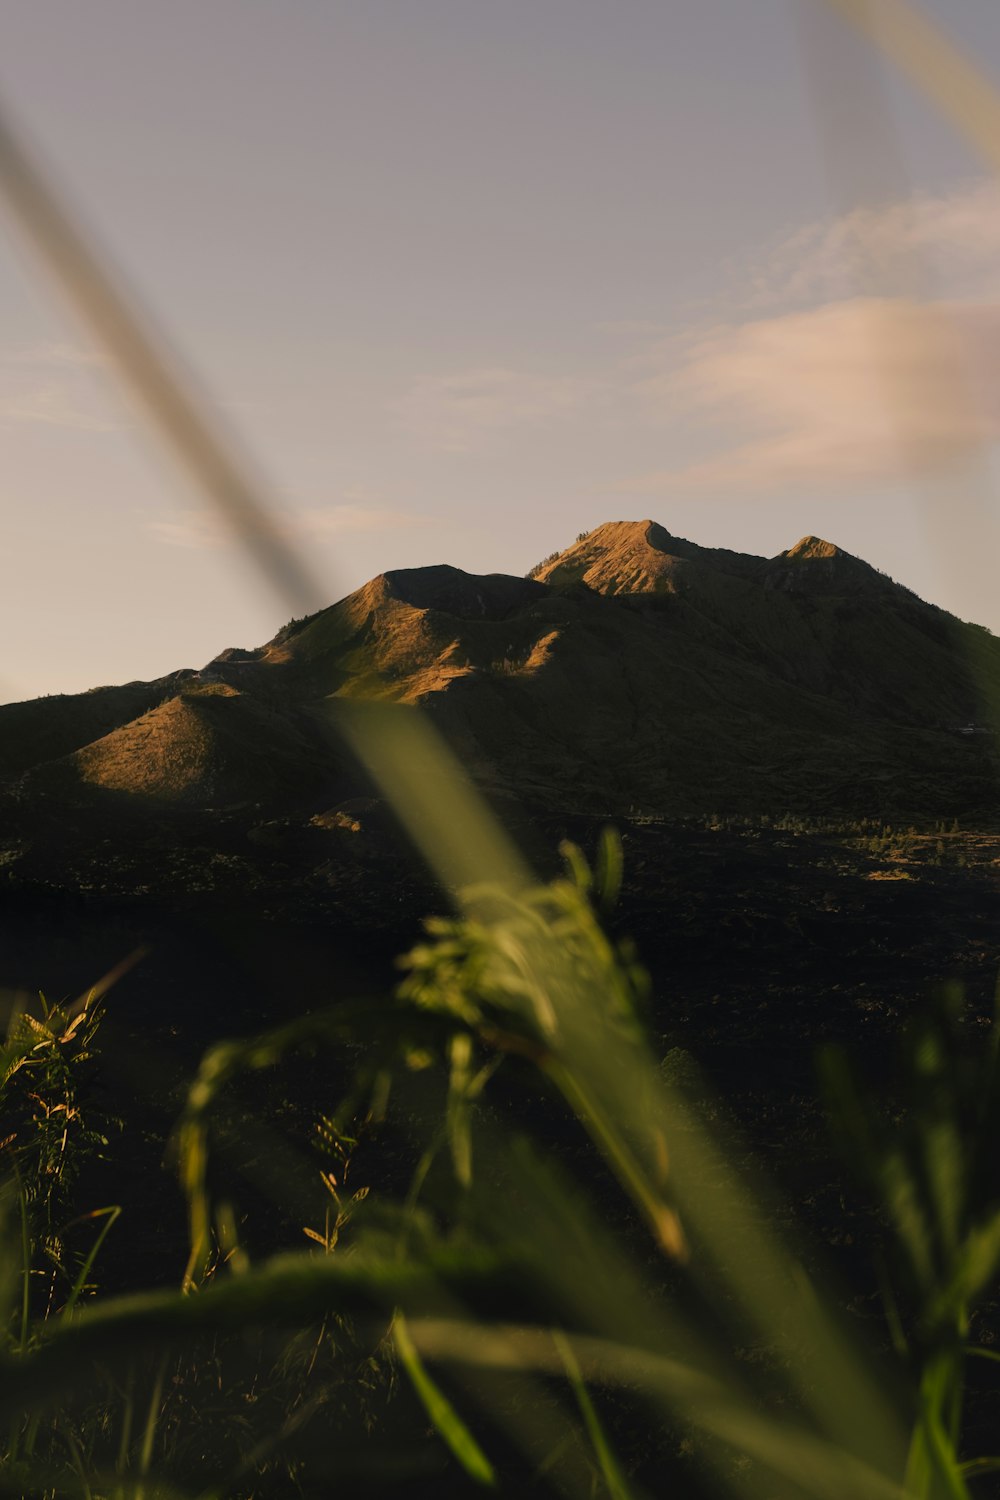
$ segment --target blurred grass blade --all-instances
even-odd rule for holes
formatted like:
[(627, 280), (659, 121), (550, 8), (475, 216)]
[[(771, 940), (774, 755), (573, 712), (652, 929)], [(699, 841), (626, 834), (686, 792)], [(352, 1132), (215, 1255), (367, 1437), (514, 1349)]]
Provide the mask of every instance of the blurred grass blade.
[[(794, 1493), (824, 1500), (907, 1500), (902, 1484), (862, 1462), (836, 1444), (813, 1435), (787, 1416), (779, 1420), (762, 1413), (754, 1399), (682, 1361), (599, 1338), (565, 1335), (583, 1378), (593, 1383), (639, 1391), (694, 1427), (764, 1466), (773, 1478), (752, 1477), (741, 1487), (756, 1498), (775, 1495), (773, 1476), (792, 1483)], [(565, 1375), (565, 1365), (549, 1330), (506, 1325), (492, 1326), (434, 1318), (410, 1318), (410, 1337), (425, 1357), (469, 1366)]]
[(967, 1356), (982, 1358), (988, 1361), (1000, 1363), (1000, 1352), (978, 1346), (967, 1346), (964, 1351)]
[(562, 1332), (554, 1329), (553, 1338), (594, 1450), (611, 1500), (634, 1500), (633, 1493), (627, 1482), (597, 1414), (570, 1342)]
[(75, 1223), (103, 1218), (105, 1220), (74, 1281), (63, 1309), (63, 1315), (70, 1315), (87, 1283), (87, 1278), (109, 1232), (121, 1214), (122, 1210), (120, 1205), (113, 1205), (104, 1208), (93, 1210)]
[(140, 945), (128, 954), (108, 971), (87, 990), (78, 995), (75, 1001), (67, 1003), (63, 1008), (67, 1016), (71, 1020), (80, 1015), (102, 998), (126, 975), (149, 954), (149, 949), (145, 946)]
[(236, 457), (234, 439), (222, 441), (205, 414), (211, 407), (187, 371), (180, 371), (161, 332), (153, 330), (146, 315), (139, 312), (136, 299), (122, 293), (122, 278), (105, 253), (94, 250), (80, 226), (79, 214), (68, 212), (6, 116), (0, 114), (0, 186), (24, 231), (98, 341), (104, 347), (181, 462), (209, 494), (232, 527), (238, 532), (266, 580), (302, 614), (326, 604), (325, 592), (300, 553), (285, 539), (245, 461)]
[(472, 1148), (469, 1089), (471, 1084), (472, 1038), (467, 1032), (457, 1032), (449, 1043), (450, 1070), (446, 1108), (446, 1126), (450, 1141), (453, 1165), (456, 1179), (463, 1188), (470, 1188), (472, 1181)]
[(959, 1467), (963, 1477), (973, 1479), (993, 1473), (1000, 1472), (1000, 1456), (984, 1456), (963, 1462)]
[(447, 890), (464, 893), (467, 901), (475, 899), (476, 888), (488, 882), (508, 891), (524, 888), (532, 881), (528, 867), (425, 714), (410, 706), (340, 700), (329, 706), (330, 718), (394, 808), (398, 818)]
[[(643, 986), (605, 935), (586, 899), (586, 878), (578, 869), (574, 878), (510, 894), (495, 892), (491, 922), (472, 917), (431, 924), (438, 942), (414, 950), (401, 994), (415, 1005), (451, 1015), (463, 1025), (478, 1026), (485, 1044), (530, 1056), (558, 1086), (649, 1223), (659, 1244), (677, 1257), (690, 1245), (690, 1272), (711, 1299), (726, 1298), (733, 1320), (779, 1352), (789, 1381), (826, 1433), (858, 1458), (888, 1474), (903, 1471), (907, 1440), (884, 1385), (831, 1311), (821, 1304), (805, 1273), (772, 1229), (766, 1197), (752, 1194), (743, 1171), (737, 1171), (678, 1091), (669, 1088), (643, 1042), (637, 1012)], [(590, 1298), (580, 1317), (597, 1316)]]
[(194, 1295), (182, 1298), (174, 1289), (112, 1297), (78, 1311), (74, 1318), (48, 1325), (38, 1349), (0, 1358), (0, 1419), (20, 1415), (34, 1404), (52, 1403), (71, 1390), (88, 1388), (97, 1369), (121, 1366), (151, 1351), (185, 1347), (203, 1333), (243, 1332), (246, 1328), (309, 1324), (335, 1312), (389, 1318), (396, 1306), (408, 1305), (423, 1313), (439, 1308), (450, 1297), (475, 1310), (486, 1298), (499, 1307), (523, 1303), (522, 1276), (510, 1260), (485, 1252), (440, 1250), (415, 1263), (356, 1255), (345, 1257), (293, 1253), (279, 1256), (237, 1278), (216, 1282)]
[(602, 830), (596, 853), (594, 879), (596, 903), (603, 914), (607, 915), (613, 910), (619, 899), (624, 875), (624, 859), (621, 835), (616, 828), (609, 826)]
[(404, 1315), (397, 1310), (393, 1326), (394, 1341), (401, 1360), (415, 1390), (435, 1428), (465, 1471), (481, 1485), (496, 1486), (496, 1476), (493, 1466), (448, 1399), (429, 1375), (409, 1335)]
[(543, 1065), (545, 1071), (553, 1080), (646, 1218), (655, 1241), (664, 1253), (679, 1260), (687, 1260), (688, 1247), (678, 1215), (666, 1201), (626, 1143), (614, 1120), (586, 1090), (572, 1070), (552, 1059)]
[(827, 0), (829, 4), (850, 21), (913, 80), (994, 169), (1000, 170), (1000, 94), (985, 73), (921, 9), (905, 0)]

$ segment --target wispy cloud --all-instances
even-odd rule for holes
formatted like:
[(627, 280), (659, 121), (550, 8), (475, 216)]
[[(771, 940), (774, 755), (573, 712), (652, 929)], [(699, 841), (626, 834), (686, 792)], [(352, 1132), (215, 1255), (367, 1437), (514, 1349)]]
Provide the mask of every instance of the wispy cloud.
[(753, 306), (841, 300), (867, 293), (913, 292), (917, 286), (926, 297), (935, 284), (952, 299), (981, 300), (1000, 298), (1000, 184), (992, 177), (967, 181), (944, 193), (917, 193), (908, 199), (867, 206), (803, 226), (771, 246), (748, 276), (746, 300)]
[(155, 539), (168, 545), (195, 550), (209, 550), (219, 548), (234, 541), (233, 534), (226, 527), (217, 513), (198, 509), (180, 509), (168, 518), (159, 518), (148, 523), (148, 529)]
[(9, 429), (29, 426), (44, 426), (91, 432), (108, 432), (120, 425), (81, 396), (77, 391), (55, 382), (13, 384), (0, 378), (0, 425)]
[(447, 452), (468, 452), (504, 431), (566, 419), (575, 414), (595, 394), (595, 381), (569, 374), (548, 375), (502, 367), (482, 367), (444, 375), (425, 375), (417, 380), (395, 408), (403, 427), (425, 447)]
[(103, 364), (101, 357), (86, 349), (66, 343), (49, 342), (11, 347), (0, 354), (0, 427), (8, 429), (42, 426), (89, 432), (109, 432), (120, 426), (121, 422), (106, 406), (91, 378), (91, 372)]
[(287, 521), (294, 534), (305, 537), (319, 537), (358, 533), (376, 532), (421, 527), (435, 524), (433, 517), (413, 514), (396, 509), (353, 503), (346, 503), (299, 511)]
[(946, 469), (968, 449), (1000, 438), (1000, 304), (927, 304), (858, 297), (779, 317), (714, 328), (689, 341), (677, 368), (646, 383), (643, 395), (701, 430), (709, 456), (678, 469), (643, 476), (631, 487), (652, 490), (678, 485), (753, 489), (899, 482)]
[(102, 352), (92, 348), (57, 340), (40, 342), (17, 347), (9, 353), (5, 362), (16, 365), (63, 369), (87, 369), (104, 368), (108, 367), (108, 357)]
[(921, 196), (805, 227), (780, 242), (753, 272), (742, 314), (648, 349), (644, 357), (657, 371), (638, 380), (633, 391), (653, 421), (683, 425), (686, 443), (693, 438), (705, 456), (631, 480), (630, 489), (654, 491), (684, 487), (724, 490), (772, 491), (792, 486), (839, 487), (907, 482), (947, 470), (970, 451), (1000, 440), (1000, 186), (979, 180), (947, 194)]
[[(353, 502), (283, 512), (277, 519), (279, 525), (290, 538), (303, 541), (327, 539), (342, 535), (387, 531), (434, 525), (433, 518), (390, 508)], [(156, 539), (169, 545), (197, 550), (213, 550), (233, 543), (236, 539), (216, 512), (201, 509), (185, 509), (150, 522), (148, 528)]]

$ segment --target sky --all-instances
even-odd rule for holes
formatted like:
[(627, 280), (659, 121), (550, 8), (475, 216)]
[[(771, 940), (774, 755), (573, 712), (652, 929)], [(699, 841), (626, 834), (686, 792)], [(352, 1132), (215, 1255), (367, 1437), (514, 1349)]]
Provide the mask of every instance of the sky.
[[(307, 555), (330, 603), (385, 569), (446, 562), (473, 572), (521, 572), (601, 521), (652, 517), (680, 537), (770, 556), (815, 533), (872, 562), (932, 601), (1000, 632), (1000, 593), (993, 584), (1000, 379), (1000, 188), (949, 122), (818, 0), (174, 0), (0, 0), (0, 100), (191, 376), (206, 408), (252, 459), (284, 534)], [(271, 637), (292, 611), (265, 583), (193, 482), (174, 464), (8, 218), (0, 214), (0, 517), (5, 564), (0, 602), (0, 702), (159, 675)], [(993, 0), (941, 0), (924, 8), (991, 77), (1000, 81), (1000, 15)]]

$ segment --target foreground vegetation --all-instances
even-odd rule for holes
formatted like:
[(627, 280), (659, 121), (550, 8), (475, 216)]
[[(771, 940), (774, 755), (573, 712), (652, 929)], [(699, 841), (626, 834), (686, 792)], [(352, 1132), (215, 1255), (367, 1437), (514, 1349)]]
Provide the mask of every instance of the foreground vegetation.
[[(481, 1485), (566, 1494), (725, 1493), (767, 1496), (970, 1496), (1000, 1460), (966, 1449), (963, 1399), (969, 1359), (997, 1356), (970, 1341), (970, 1316), (992, 1282), (1000, 1253), (997, 1030), (969, 1037), (958, 990), (945, 991), (908, 1036), (888, 1100), (866, 1100), (842, 1051), (824, 1054), (821, 1077), (839, 1142), (868, 1187), (887, 1338), (858, 1344), (837, 1298), (824, 1295), (772, 1226), (784, 1216), (737, 1162), (690, 1058), (673, 1054), (660, 1066), (645, 1042), (646, 978), (629, 948), (611, 944), (601, 925), (620, 880), (620, 846), (607, 837), (592, 872), (571, 846), (565, 875), (545, 886), (479, 888), (460, 917), (432, 921), (391, 1003), (317, 1011), (252, 1040), (214, 1046), (194, 1081), (171, 1148), (191, 1212), (189, 1255), (172, 1284), (125, 1296), (99, 1284), (115, 1235), (157, 1234), (157, 1225), (129, 1226), (130, 1205), (84, 1202), (90, 1160), (127, 1151), (130, 1123), (96, 1118), (90, 1103), (102, 1004), (97, 994), (14, 1017), (2, 1060), (6, 1210), (3, 1493), (47, 1496), (326, 1495), (336, 1483), (380, 1494), (403, 1488), (458, 1494)], [(225, 1165), (247, 1078), (293, 1094), (305, 1070), (329, 1078), (329, 1112), (315, 1122), (314, 1196), (280, 1203), (284, 1141), (268, 1136), (250, 1187)], [(262, 1234), (254, 1216), (292, 1226), (283, 1254), (260, 1253), (285, 1231)]]

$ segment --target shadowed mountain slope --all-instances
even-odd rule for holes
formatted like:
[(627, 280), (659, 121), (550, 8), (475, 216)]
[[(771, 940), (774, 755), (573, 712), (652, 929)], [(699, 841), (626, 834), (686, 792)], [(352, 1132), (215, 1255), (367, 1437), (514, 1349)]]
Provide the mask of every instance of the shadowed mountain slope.
[(57, 695), (0, 706), (0, 779), (16, 776), (42, 761), (65, 755), (125, 724), (173, 696), (194, 673), (182, 670), (151, 682), (134, 682), (118, 687), (100, 687), (75, 695)]
[(30, 799), (34, 792), (208, 808), (251, 804), (297, 816), (358, 791), (357, 781), (330, 750), (329, 721), (345, 698), (425, 705), (474, 774), (489, 788), (555, 807), (610, 812), (783, 811), (964, 815), (997, 806), (998, 768), (992, 733), (965, 734), (970, 721), (985, 731), (1000, 721), (1000, 640), (922, 601), (857, 558), (811, 536), (771, 560), (699, 546), (647, 521), (602, 525), (527, 577), (473, 576), (447, 566), (389, 571), (329, 608), (286, 627), (261, 649), (225, 651), (202, 670), (154, 683), (0, 709), (0, 726), (17, 742), (0, 764), (8, 777), (24, 773), (18, 796)]

